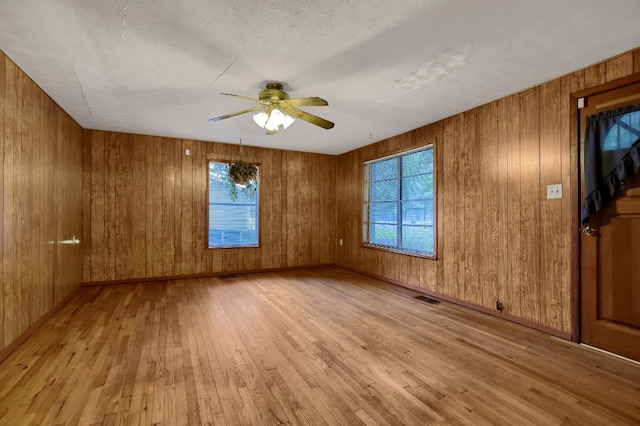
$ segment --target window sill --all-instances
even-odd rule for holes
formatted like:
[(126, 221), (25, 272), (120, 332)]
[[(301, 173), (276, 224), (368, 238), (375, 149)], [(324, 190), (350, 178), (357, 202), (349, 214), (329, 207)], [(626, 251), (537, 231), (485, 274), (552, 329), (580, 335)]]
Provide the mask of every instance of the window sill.
[(208, 250), (218, 250), (237, 249), (253, 249), (260, 248), (259, 244), (254, 246), (234, 246), (214, 247), (207, 247)]
[(388, 248), (372, 245), (361, 243), (360, 247), (364, 248), (394, 253), (408, 256), (421, 258), (431, 260), (437, 260), (437, 255), (435, 254), (430, 256), (428, 255), (415, 253), (407, 252), (400, 250)]

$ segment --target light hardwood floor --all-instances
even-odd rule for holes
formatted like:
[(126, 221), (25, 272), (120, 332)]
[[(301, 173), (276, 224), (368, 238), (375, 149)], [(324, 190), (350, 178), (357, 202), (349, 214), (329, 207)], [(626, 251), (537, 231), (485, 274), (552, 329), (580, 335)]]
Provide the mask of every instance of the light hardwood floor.
[(581, 425), (640, 424), (640, 367), (527, 328), (444, 302), (434, 306), (412, 298), (418, 293), (335, 268), (89, 288), (85, 288), (0, 365), (0, 425), (93, 424), (236, 425), (314, 424), (373, 425), (487, 424), (528, 425), (577, 424)]

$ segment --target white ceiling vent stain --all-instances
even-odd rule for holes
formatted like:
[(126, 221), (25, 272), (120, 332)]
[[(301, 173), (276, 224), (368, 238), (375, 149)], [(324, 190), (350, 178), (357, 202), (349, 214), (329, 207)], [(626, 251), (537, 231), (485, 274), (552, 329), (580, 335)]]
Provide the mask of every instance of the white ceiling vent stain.
[(444, 77), (463, 67), (466, 62), (466, 58), (472, 54), (474, 50), (472, 45), (468, 44), (461, 51), (449, 49), (444, 50), (412, 72), (407, 75), (396, 80), (398, 85), (407, 90), (418, 89), (436, 80)]

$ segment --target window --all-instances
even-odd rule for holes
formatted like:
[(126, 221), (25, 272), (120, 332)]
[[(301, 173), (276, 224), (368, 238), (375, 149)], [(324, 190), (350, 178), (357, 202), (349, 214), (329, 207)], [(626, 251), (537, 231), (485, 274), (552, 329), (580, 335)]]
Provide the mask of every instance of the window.
[(228, 163), (218, 162), (211, 161), (208, 166), (209, 172), (208, 189), (209, 193), (208, 236), (208, 248), (258, 247), (258, 190), (254, 196), (247, 196), (240, 186), (236, 186), (237, 198), (233, 199), (230, 194), (231, 185), (235, 185), (228, 177)]
[(364, 204), (364, 230), (363, 234), (365, 245), (384, 248), (405, 253), (433, 257), (435, 252), (434, 203), (434, 182), (433, 145), (365, 163)]

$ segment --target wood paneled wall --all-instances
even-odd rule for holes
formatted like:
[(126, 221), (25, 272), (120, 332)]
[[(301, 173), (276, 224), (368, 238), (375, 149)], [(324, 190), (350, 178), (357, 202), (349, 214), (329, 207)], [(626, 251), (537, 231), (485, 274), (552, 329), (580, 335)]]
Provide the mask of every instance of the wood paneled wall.
[(335, 263), (336, 234), (335, 229), (335, 174), (336, 156), (249, 147), (243, 147), (243, 159), (260, 163), (260, 248), (207, 249), (207, 159), (230, 160), (239, 157), (239, 145), (86, 130), (83, 155), (84, 219), (84, 281), (88, 283), (145, 278), (166, 277), (329, 264)]
[[(571, 332), (571, 255), (572, 231), (572, 202), (576, 207), (580, 201), (570, 198), (577, 188), (578, 159), (577, 144), (571, 137), (571, 93), (640, 72), (640, 48), (577, 72), (421, 128), (339, 156), (337, 166), (337, 238), (344, 239), (345, 244), (337, 249), (337, 264), (420, 288), (428, 292), (488, 309), (495, 309), (496, 299), (504, 303), (505, 313), (566, 335)], [(362, 161), (426, 143), (435, 137), (437, 176), (438, 255), (436, 260), (403, 255), (362, 247)], [(563, 199), (546, 200), (546, 185), (563, 184)]]
[[(206, 158), (232, 159), (238, 155), (238, 146), (168, 138), (83, 130), (0, 51), (0, 235), (2, 291), (0, 298), (0, 349), (5, 348), (80, 285), (79, 264), (86, 282), (96, 282), (304, 266), (335, 263), (486, 308), (493, 308), (496, 298), (504, 302), (506, 313), (568, 334), (570, 327), (571, 204), (577, 178), (577, 147), (571, 139), (569, 94), (640, 72), (640, 48), (553, 81), (413, 131), (337, 157), (304, 153), (244, 147), (244, 157), (262, 164), (260, 248), (206, 250)], [(432, 141), (436, 140), (438, 200), (438, 259), (432, 260), (361, 248), (362, 208), (362, 161)], [(561, 200), (545, 200), (546, 184), (563, 183), (565, 197)], [(59, 244), (83, 233), (80, 246)], [(85, 213), (80, 217), (80, 199)], [(345, 245), (335, 247), (340, 237)]]
[(5, 349), (31, 326), (42, 318), (81, 284), (81, 251), (79, 247), (59, 243), (81, 235), (81, 213), (82, 129), (0, 50), (0, 251), (2, 258), (0, 265), (0, 350)]

